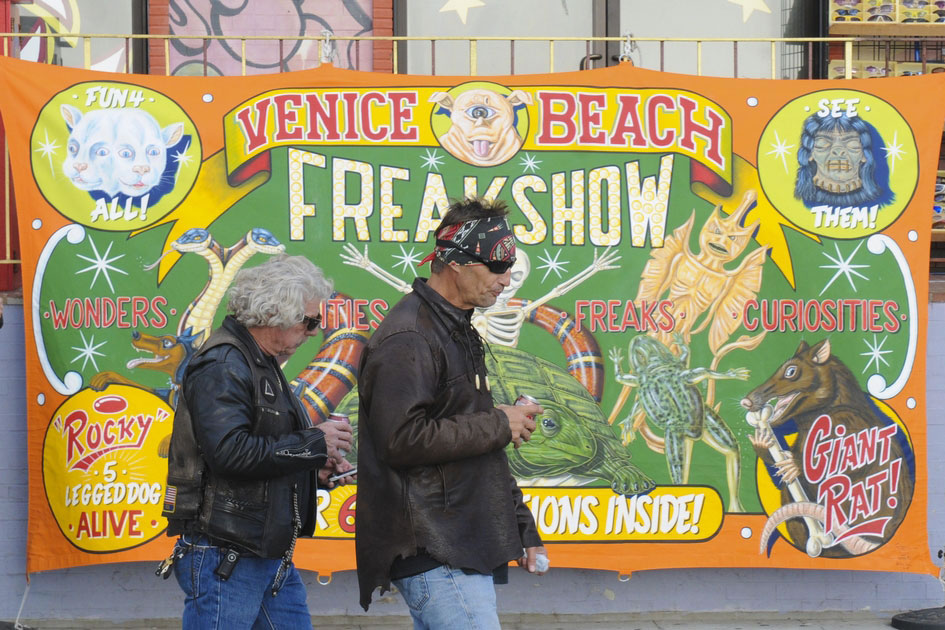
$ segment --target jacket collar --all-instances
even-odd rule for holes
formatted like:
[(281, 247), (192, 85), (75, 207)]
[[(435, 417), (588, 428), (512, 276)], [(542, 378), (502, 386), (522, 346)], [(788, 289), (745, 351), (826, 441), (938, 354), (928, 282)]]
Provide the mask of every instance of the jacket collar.
[(448, 329), (454, 329), (470, 322), (473, 309), (463, 309), (454, 305), (448, 301), (440, 294), (429, 286), (426, 278), (416, 277), (413, 282), (412, 289), (434, 312), (444, 323)]
[(237, 321), (233, 315), (227, 315), (222, 323), (222, 327), (239, 339), (250, 353), (254, 362), (261, 366), (268, 365), (272, 358), (263, 353), (255, 339), (244, 325)]

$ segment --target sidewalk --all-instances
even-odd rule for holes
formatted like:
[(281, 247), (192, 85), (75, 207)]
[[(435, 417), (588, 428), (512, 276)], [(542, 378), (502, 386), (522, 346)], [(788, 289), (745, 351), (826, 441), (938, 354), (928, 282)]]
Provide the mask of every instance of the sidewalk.
[[(895, 612), (888, 613), (862, 611), (856, 612), (802, 613), (672, 613), (600, 614), (578, 615), (505, 614), (501, 616), (503, 630), (772, 630), (878, 630), (891, 628), (890, 621)], [(168, 620), (145, 620), (121, 623), (111, 622), (64, 620), (21, 620), (23, 627), (38, 630), (164, 630), (180, 629), (180, 622)], [(313, 617), (315, 630), (412, 630), (412, 624), (408, 618), (397, 616), (356, 616)], [(0, 622), (0, 630), (14, 627)]]

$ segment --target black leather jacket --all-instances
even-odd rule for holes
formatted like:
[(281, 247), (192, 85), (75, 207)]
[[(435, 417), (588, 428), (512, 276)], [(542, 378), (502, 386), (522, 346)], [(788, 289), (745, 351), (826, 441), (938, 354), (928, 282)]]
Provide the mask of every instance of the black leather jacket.
[(374, 588), (390, 589), (390, 567), (394, 558), (414, 556), (421, 549), (438, 561), (455, 568), (469, 569), (485, 574), (522, 555), (522, 548), (542, 545), (534, 521), (511, 474), (504, 449), (512, 439), (506, 415), (495, 407), (486, 385), (483, 348), (470, 324), (471, 312), (453, 306), (418, 278), (409, 294), (394, 306), (370, 339), (362, 359), (359, 382), (360, 402), (358, 425), (358, 494), (356, 508), (356, 549), (361, 605), (367, 610)]
[(316, 472), (327, 458), (323, 432), (311, 426), (274, 358), (262, 352), (246, 328), (229, 315), (191, 360), (182, 383), (182, 403), (175, 414), (168, 465), (168, 489), (165, 496), (164, 515), (169, 521), (168, 534), (205, 533), (217, 544), (228, 543), (261, 557), (280, 558), (291, 544), (294, 515), (293, 493), (298, 501), (302, 535), (311, 535), (315, 525)]

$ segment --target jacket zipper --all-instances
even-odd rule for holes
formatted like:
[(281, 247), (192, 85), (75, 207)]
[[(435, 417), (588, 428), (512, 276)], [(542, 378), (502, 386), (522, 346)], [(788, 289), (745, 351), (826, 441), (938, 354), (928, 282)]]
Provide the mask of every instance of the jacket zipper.
[(445, 477), (445, 473), (441, 465), (437, 464), (436, 467), (440, 475), (444, 498), (444, 511), (447, 511), (450, 505), (449, 501), (449, 497), (447, 485)]

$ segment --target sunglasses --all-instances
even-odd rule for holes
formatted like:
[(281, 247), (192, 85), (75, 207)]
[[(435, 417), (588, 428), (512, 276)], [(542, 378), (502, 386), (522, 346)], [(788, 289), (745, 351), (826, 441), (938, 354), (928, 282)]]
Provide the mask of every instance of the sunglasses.
[(926, 0), (902, 0), (901, 4), (905, 7), (910, 8), (919, 8), (928, 6), (929, 2)]
[(504, 260), (487, 260), (475, 255), (464, 252), (465, 253), (486, 266), (491, 273), (499, 275), (503, 274), (509, 270), (513, 266), (515, 261), (514, 259), (506, 261)]
[(835, 15), (848, 16), (855, 15), (859, 13), (859, 9), (839, 9), (835, 10)]
[(317, 314), (316, 316), (312, 317), (305, 315), (303, 317), (302, 322), (308, 332), (312, 332), (321, 324), (322, 318), (321, 314)]
[(478, 262), (486, 266), (491, 273), (499, 275), (503, 274), (511, 268), (515, 262), (515, 258), (508, 260), (488, 260), (483, 258), (476, 253), (463, 247), (457, 243), (447, 240), (437, 239), (436, 244), (438, 246), (454, 248)]

